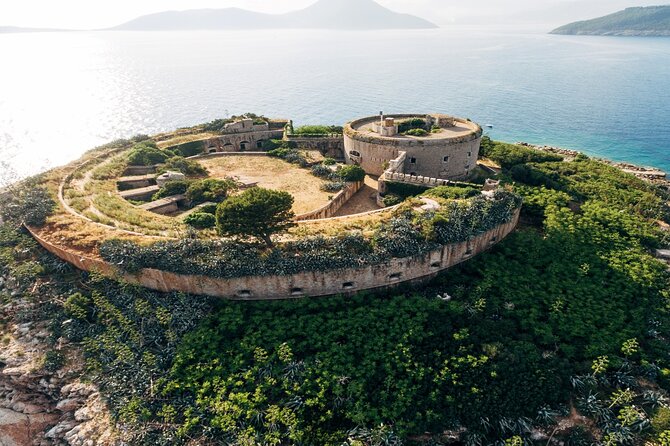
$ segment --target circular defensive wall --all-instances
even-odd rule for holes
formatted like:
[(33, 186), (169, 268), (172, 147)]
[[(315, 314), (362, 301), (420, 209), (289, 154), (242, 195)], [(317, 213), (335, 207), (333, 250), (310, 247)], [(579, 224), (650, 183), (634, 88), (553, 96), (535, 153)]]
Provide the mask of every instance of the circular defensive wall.
[[(456, 199), (434, 195), (429, 198), (410, 198), (398, 206), (354, 215), (312, 220), (333, 213), (331, 207), (348, 198), (347, 189), (336, 195), (326, 197), (326, 208), (309, 213), (309, 221), (300, 221), (270, 248), (247, 240), (221, 238), (211, 229), (201, 230), (195, 236), (184, 231), (183, 214), (157, 214), (146, 209), (141, 196), (123, 197), (125, 192), (152, 187), (153, 175), (135, 168), (128, 163), (138, 146), (131, 141), (120, 141), (87, 153), (81, 160), (45, 174), (44, 184), (58, 199), (58, 205), (43, 227), (28, 229), (45, 249), (82, 270), (97, 272), (160, 291), (175, 291), (241, 300), (283, 299), (353, 293), (394, 287), (400, 284), (430, 279), (440, 272), (489, 249), (513, 231), (518, 221), (521, 202), (519, 197), (501, 189)], [(259, 175), (269, 168), (264, 162), (274, 163), (291, 178), (306, 174), (290, 163), (254, 154), (222, 154), (191, 157), (214, 177), (235, 172), (242, 176)], [(174, 134), (154, 136), (159, 151), (173, 153)], [(313, 192), (302, 198), (307, 210), (320, 203), (310, 201), (316, 196)], [(304, 186), (291, 191), (292, 183), (273, 185), (280, 189), (289, 189), (293, 195), (304, 192)], [(194, 134), (176, 136), (199, 138), (198, 128), (188, 130)], [(278, 181), (276, 174), (271, 178), (250, 178), (256, 181)], [(317, 184), (320, 179), (304, 176)], [(130, 189), (119, 188), (122, 183)]]
[(476, 167), (483, 130), (478, 124), (468, 120), (445, 115), (407, 114), (392, 115), (363, 118), (347, 123), (344, 128), (344, 138), (345, 156), (348, 163), (360, 165), (369, 175), (381, 175), (391, 161), (397, 159), (402, 152), (407, 153), (402, 173), (439, 179), (458, 180), (467, 178), (472, 170)]

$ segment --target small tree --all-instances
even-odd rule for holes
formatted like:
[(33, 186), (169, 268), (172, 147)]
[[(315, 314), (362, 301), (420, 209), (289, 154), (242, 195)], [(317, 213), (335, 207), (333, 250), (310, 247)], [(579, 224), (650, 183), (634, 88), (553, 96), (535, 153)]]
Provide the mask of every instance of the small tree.
[(364, 169), (359, 166), (355, 165), (348, 165), (341, 168), (337, 173), (344, 181), (349, 182), (353, 182), (364, 181), (366, 174)]
[(265, 242), (269, 247), (273, 247), (271, 236), (285, 231), (294, 226), (292, 220), (295, 215), (291, 209), (294, 201), (293, 197), (287, 192), (270, 190), (258, 187), (254, 187), (238, 195), (229, 198), (218, 206), (216, 217), (216, 223), (219, 234), (226, 236), (253, 236)]

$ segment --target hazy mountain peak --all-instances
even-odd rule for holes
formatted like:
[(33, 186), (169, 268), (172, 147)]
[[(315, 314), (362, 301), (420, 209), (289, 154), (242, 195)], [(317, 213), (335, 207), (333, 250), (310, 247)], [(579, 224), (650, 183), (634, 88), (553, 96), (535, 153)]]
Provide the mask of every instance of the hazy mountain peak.
[(319, 0), (304, 9), (279, 15), (259, 13), (237, 8), (188, 10), (184, 11), (167, 11), (143, 16), (114, 28), (121, 30), (179, 30), (246, 29), (307, 28), (338, 29), (408, 29), (437, 28), (435, 24), (413, 15), (396, 13), (371, 0)]

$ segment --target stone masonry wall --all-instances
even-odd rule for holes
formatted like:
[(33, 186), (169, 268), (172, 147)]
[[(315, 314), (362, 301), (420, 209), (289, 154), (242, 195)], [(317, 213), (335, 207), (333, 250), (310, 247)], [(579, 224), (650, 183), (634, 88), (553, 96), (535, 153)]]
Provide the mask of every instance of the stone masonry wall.
[(336, 159), (344, 159), (344, 140), (342, 136), (324, 137), (320, 138), (314, 137), (300, 137), (286, 135), (286, 140), (297, 144), (299, 149), (318, 150), (323, 156)]
[(337, 193), (329, 203), (318, 209), (307, 213), (296, 216), (295, 220), (300, 221), (326, 219), (333, 217), (342, 206), (365, 185), (364, 181), (359, 181), (361, 182), (349, 183), (344, 189)]
[(519, 216), (519, 209), (511, 221), (468, 241), (447, 245), (424, 255), (399, 259), (390, 259), (385, 264), (335, 270), (306, 272), (288, 276), (247, 277), (224, 279), (202, 276), (189, 276), (151, 269), (145, 269), (136, 274), (123, 273), (113, 266), (101, 260), (89, 258), (68, 251), (41, 238), (35, 230), (29, 229), (37, 241), (47, 250), (62, 259), (85, 271), (98, 271), (108, 276), (119, 276), (132, 283), (136, 283), (151, 289), (166, 292), (176, 291), (199, 295), (206, 295), (237, 300), (266, 300), (298, 298), (308, 296), (312, 297), (354, 293), (366, 290), (377, 290), (394, 287), (403, 283), (429, 280), (440, 272), (487, 250), (503, 239), (515, 229)]
[[(482, 134), (482, 130), (477, 125), (471, 134), (452, 138), (441, 138), (435, 139), (423, 138), (392, 138), (382, 137), (374, 133), (363, 133), (353, 128), (377, 118), (366, 118), (351, 123), (344, 127), (344, 149), (347, 162), (359, 164), (368, 174), (377, 175), (382, 175), (385, 164), (397, 158), (401, 152), (406, 152), (404, 171), (407, 173), (436, 178), (457, 180), (466, 178), (476, 166)], [(454, 118), (457, 122), (473, 124), (459, 118)], [(401, 118), (415, 115), (392, 115), (397, 118)]]

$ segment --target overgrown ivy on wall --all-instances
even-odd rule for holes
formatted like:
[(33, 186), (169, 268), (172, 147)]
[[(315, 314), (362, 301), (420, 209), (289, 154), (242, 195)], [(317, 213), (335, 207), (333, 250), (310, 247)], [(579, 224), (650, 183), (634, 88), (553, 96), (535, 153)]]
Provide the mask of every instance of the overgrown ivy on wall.
[(372, 237), (368, 238), (358, 233), (350, 233), (334, 238), (312, 237), (282, 244), (271, 250), (256, 244), (231, 240), (211, 241), (188, 239), (173, 241), (161, 241), (149, 246), (142, 246), (127, 240), (114, 239), (103, 242), (99, 250), (103, 259), (128, 272), (136, 272), (144, 268), (151, 268), (185, 275), (205, 275), (218, 278), (230, 278), (251, 276), (289, 275), (302, 272), (349, 268), (385, 263), (393, 257), (400, 258), (422, 254), (438, 248), (442, 244), (466, 241), (511, 220), (521, 201), (519, 197), (506, 191), (498, 191), (492, 200), (480, 195), (469, 200), (450, 203), (438, 211), (418, 213), (407, 207), (403, 209), (391, 220), (381, 225)]

